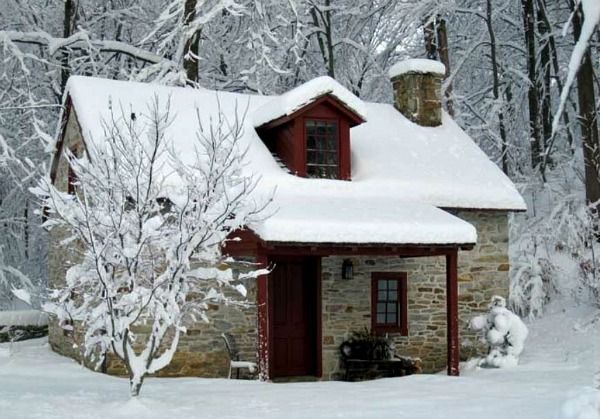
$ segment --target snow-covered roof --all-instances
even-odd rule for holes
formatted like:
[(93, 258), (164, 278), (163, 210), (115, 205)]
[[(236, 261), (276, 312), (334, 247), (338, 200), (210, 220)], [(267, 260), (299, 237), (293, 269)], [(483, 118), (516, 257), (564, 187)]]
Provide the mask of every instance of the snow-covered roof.
[(269, 101), (252, 112), (251, 116), (254, 126), (258, 127), (272, 121), (280, 118), (284, 116), (288, 116), (319, 98), (325, 95), (330, 95), (334, 97), (350, 110), (359, 116), (362, 120), (367, 120), (367, 110), (364, 102), (332, 78), (327, 76), (322, 76), (311, 80), (279, 96), (272, 97)]
[(474, 227), (458, 218), (431, 205), (410, 202), (384, 197), (362, 200), (353, 198), (318, 196), (309, 200), (287, 196), (278, 199), (278, 212), (252, 229), (259, 237), (268, 242), (321, 243), (390, 244), (427, 244), (431, 245), (476, 243), (477, 235)]
[(48, 324), (48, 314), (37, 310), (17, 310), (15, 311), (0, 311), (0, 326), (44, 326)]
[(525, 203), (513, 184), (448, 115), (444, 114), (441, 126), (432, 128), (418, 126), (407, 119), (391, 105), (361, 102), (369, 118), (365, 123), (351, 129), (352, 181), (300, 178), (281, 168), (256, 132), (256, 111), (282, 97), (242, 94), (82, 77), (70, 77), (67, 87), (85, 141), (101, 141), (103, 137), (102, 121), (109, 118), (109, 103), (140, 115), (148, 112), (148, 104), (157, 96), (161, 104), (170, 99), (173, 122), (169, 128), (169, 134), (183, 161), (193, 163), (197, 107), (203, 125), (207, 126), (219, 111), (234, 118), (236, 110), (241, 115), (247, 106), (247, 114), (240, 146), (247, 148), (247, 170), (261, 179), (254, 194), (270, 195), (275, 190), (270, 217), (260, 225), (250, 227), (265, 241), (332, 243), (457, 244), (475, 243), (476, 235), (473, 226), (437, 208), (525, 210)]
[(401, 61), (392, 66), (389, 71), (390, 78), (397, 77), (409, 73), (417, 73), (426, 74), (430, 73), (442, 76), (447, 72), (444, 64), (438, 61), (427, 59), (406, 59), (408, 60)]

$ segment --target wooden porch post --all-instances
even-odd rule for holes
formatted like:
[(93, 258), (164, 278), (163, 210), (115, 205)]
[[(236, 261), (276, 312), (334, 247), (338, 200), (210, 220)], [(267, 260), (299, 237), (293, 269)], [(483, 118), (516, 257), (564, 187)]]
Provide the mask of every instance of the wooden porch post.
[[(268, 325), (268, 275), (262, 275), (256, 278), (257, 284), (257, 293), (256, 297), (257, 307), (257, 356), (259, 372), (259, 377), (262, 381), (266, 381), (270, 379), (270, 375), (268, 357), (269, 340)], [(268, 258), (266, 254), (258, 253), (256, 257), (256, 261), (259, 269), (268, 268)]]
[(459, 360), (460, 356), (459, 351), (458, 311), (458, 291), (457, 266), (458, 250), (454, 249), (446, 255), (446, 280), (447, 326), (447, 374), (450, 376), (459, 376)]

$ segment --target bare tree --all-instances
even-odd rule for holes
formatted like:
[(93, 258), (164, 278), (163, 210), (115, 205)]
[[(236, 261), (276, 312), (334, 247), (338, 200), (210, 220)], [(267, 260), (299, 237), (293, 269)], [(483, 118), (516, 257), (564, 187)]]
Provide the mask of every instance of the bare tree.
[[(187, 164), (179, 159), (180, 150), (173, 150), (168, 142), (170, 119), (169, 104), (160, 105), (157, 98), (148, 108), (148, 114), (134, 116), (122, 111), (104, 122), (105, 137), (102, 142), (86, 145), (87, 155), (78, 159), (70, 153), (65, 156), (77, 178), (75, 194), (61, 192), (45, 178), (36, 191), (51, 215), (45, 225), (50, 228), (58, 228), (80, 246), (80, 261), (67, 271), (64, 285), (53, 290), (46, 309), (56, 314), (61, 322), (69, 327), (69, 318), (83, 329), (85, 354), (100, 365), (109, 351), (124, 362), (129, 375), (131, 396), (138, 396), (145, 377), (167, 366), (175, 353), (180, 336), (186, 332), (186, 325), (201, 320), (208, 321), (208, 303), (246, 304), (225, 294), (223, 290), (230, 288), (246, 295), (240, 279), (254, 277), (262, 272), (250, 269), (248, 274), (235, 274), (231, 267), (232, 261), (221, 254), (221, 246), (230, 233), (255, 220), (262, 208), (249, 198), (256, 182), (242, 172), (244, 155), (239, 143), (243, 125), (239, 118), (231, 122), (221, 113), (209, 128), (200, 126), (195, 145), (185, 152), (195, 154), (195, 161)], [(151, 324), (148, 335), (134, 333), (133, 329), (140, 324)]]

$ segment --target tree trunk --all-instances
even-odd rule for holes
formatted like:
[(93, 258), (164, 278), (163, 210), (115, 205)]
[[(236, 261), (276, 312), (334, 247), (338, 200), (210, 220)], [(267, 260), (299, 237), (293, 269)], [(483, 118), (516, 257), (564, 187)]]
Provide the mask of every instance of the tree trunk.
[(23, 213), (24, 219), (24, 238), (23, 236), (24, 244), (24, 255), (26, 260), (30, 259), (29, 258), (29, 202), (27, 199), (25, 202), (24, 215)]
[[(324, 32), (317, 31), (316, 34), (318, 45), (327, 71), (327, 75), (335, 79), (334, 60), (333, 41), (331, 16), (330, 5), (330, 0), (325, 0), (324, 6), (326, 7), (325, 13), (314, 5), (311, 7), (310, 12), (314, 27), (318, 30), (320, 29)], [(319, 24), (319, 19), (323, 23)]]
[(139, 396), (143, 383), (143, 377), (139, 378), (138, 377), (130, 376), (130, 395), (131, 397), (135, 397)]
[[(581, 128), (585, 170), (585, 180), (586, 198), (589, 204), (597, 204), (600, 199), (600, 162), (599, 135), (595, 111), (594, 73), (590, 50), (588, 46), (577, 75), (577, 83), (579, 110), (579, 120)], [(581, 8), (573, 16), (573, 24), (575, 39), (578, 40), (580, 36), (583, 19)]]
[(424, 24), (424, 38), (426, 54), (427, 58), (433, 60), (437, 60), (438, 58), (437, 46), (435, 25), (435, 21), (433, 18)]
[[(449, 53), (447, 31), (446, 20), (439, 18), (437, 26), (437, 30), (438, 48), (440, 60), (446, 67), (446, 78), (450, 77), (451, 70)], [(448, 83), (445, 90), (446, 104), (447, 110), (450, 115), (454, 117), (454, 105), (451, 97), (453, 88), (452, 83)]]
[[(430, 20), (423, 26), (425, 47), (427, 58), (433, 60), (438, 60), (444, 64), (446, 68), (445, 78), (449, 78), (451, 71), (446, 24), (446, 20), (438, 16), (437, 18)], [(453, 88), (450, 82), (446, 87), (444, 94), (445, 94), (445, 101), (447, 110), (450, 115), (454, 117), (454, 108), (451, 96)]]
[(521, 0), (526, 47), (527, 49), (527, 62), (528, 78), (530, 83), (528, 91), (529, 121), (529, 135), (531, 146), (531, 159), (533, 168), (537, 167), (541, 162), (543, 146), (541, 142), (541, 136), (538, 117), (540, 112), (539, 109), (539, 100), (537, 82), (535, 32), (535, 22), (534, 5), (533, 0)]
[(492, 69), (493, 83), (493, 94), (495, 102), (498, 107), (498, 119), (501, 143), (500, 147), (502, 155), (502, 168), (504, 173), (508, 175), (507, 137), (504, 119), (504, 114), (503, 105), (501, 102), (500, 91), (499, 68), (497, 60), (497, 48), (495, 34), (493, 27), (492, 16), (492, 5), (491, 0), (486, 0), (486, 24), (490, 40), (490, 56)]
[(331, 16), (330, 5), (330, 0), (325, 0), (325, 7), (326, 5), (325, 19), (326, 39), (328, 54), (328, 74), (331, 78), (335, 78), (335, 73), (334, 66), (335, 64), (333, 46), (333, 41)]
[[(195, 85), (198, 81), (198, 75), (199, 71), (198, 62), (198, 58), (200, 35), (200, 31), (197, 31), (187, 40), (184, 48), (183, 67), (185, 71), (188, 82), (191, 85)], [(184, 9), (184, 27), (188, 26), (194, 21), (196, 14), (196, 10), (197, 0), (185, 0)]]
[[(76, 8), (77, 10), (76, 0), (64, 0), (63, 32), (63, 38), (67, 38), (72, 35), (73, 29), (75, 25)], [(64, 93), (67, 82), (70, 75), (69, 58), (68, 48), (62, 51), (61, 62), (61, 80), (60, 78), (61, 95)]]

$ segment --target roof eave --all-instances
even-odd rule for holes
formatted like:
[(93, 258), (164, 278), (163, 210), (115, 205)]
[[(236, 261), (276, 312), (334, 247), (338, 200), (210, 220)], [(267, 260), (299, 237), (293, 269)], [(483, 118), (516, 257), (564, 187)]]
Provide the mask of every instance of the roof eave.
[(314, 248), (337, 248), (342, 249), (346, 248), (355, 249), (392, 249), (396, 248), (429, 249), (454, 249), (458, 248), (462, 250), (472, 250), (477, 242), (435, 243), (363, 243), (341, 242), (308, 242), (286, 241), (275, 241), (263, 240), (264, 246), (268, 248), (281, 247)]
[(348, 107), (338, 98), (329, 92), (313, 98), (310, 102), (305, 104), (290, 114), (288, 115), (283, 115), (279, 117), (255, 127), (256, 130), (267, 130), (275, 128), (296, 118), (316, 106), (328, 100), (334, 102), (334, 104), (351, 122), (350, 126), (353, 127), (366, 122), (366, 119)]

